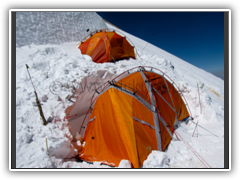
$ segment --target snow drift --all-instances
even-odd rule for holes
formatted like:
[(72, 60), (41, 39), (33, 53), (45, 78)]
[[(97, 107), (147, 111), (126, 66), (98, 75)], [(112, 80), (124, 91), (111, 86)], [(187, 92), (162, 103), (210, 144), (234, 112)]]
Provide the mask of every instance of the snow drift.
[[(153, 168), (206, 168), (185, 143), (185, 141), (213, 168), (224, 168), (224, 127), (224, 81), (214, 76), (155, 46), (150, 44), (142, 51), (147, 42), (144, 41), (128, 33), (118, 29), (117, 30), (126, 35), (133, 43), (139, 52), (139, 56), (136, 60), (130, 59), (113, 63), (95, 64), (88, 55), (83, 55), (76, 47), (83, 37), (87, 36), (87, 29), (93, 30), (106, 27), (117, 29), (113, 26), (108, 24), (104, 24), (103, 20), (93, 12), (66, 12), (62, 13), (58, 12), (18, 12), (17, 17), (16, 80), (16, 164), (17, 168), (110, 168), (109, 166), (101, 165), (101, 162), (95, 162), (92, 164), (85, 162), (76, 162), (73, 158), (76, 152), (69, 142), (68, 135), (70, 138), (68, 124), (64, 119), (64, 110), (73, 103), (66, 99), (73, 91), (77, 89), (79, 84), (84, 77), (93, 75), (99, 70), (106, 70), (111, 73), (117, 75), (131, 68), (138, 66), (150, 66), (158, 68), (164, 72), (180, 87), (189, 105), (194, 121), (188, 124), (183, 124), (177, 129), (177, 133), (183, 138), (179, 139), (175, 134), (165, 155), (153, 151), (142, 167)], [(42, 125), (37, 107), (34, 106), (35, 98), (33, 89), (24, 64), (28, 64), (30, 73), (35, 87), (42, 105), (43, 112), (48, 122), (47, 126)], [(195, 129), (197, 121), (204, 129), (199, 126)], [(127, 165), (122, 165), (119, 167), (127, 167)]]

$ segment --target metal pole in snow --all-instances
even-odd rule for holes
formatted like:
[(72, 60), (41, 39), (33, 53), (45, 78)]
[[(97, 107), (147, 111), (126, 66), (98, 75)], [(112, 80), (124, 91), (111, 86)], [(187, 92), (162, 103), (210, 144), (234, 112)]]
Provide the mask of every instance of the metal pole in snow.
[(47, 140), (47, 138), (45, 138), (46, 144), (47, 155), (49, 155), (48, 145)]
[(197, 82), (198, 91), (199, 97), (200, 112), (200, 114), (202, 114), (202, 110), (201, 106), (200, 95), (198, 84)]
[(29, 75), (32, 85), (33, 86), (36, 99), (36, 101), (39, 111), (41, 117), (43, 122), (43, 125), (47, 125), (47, 123), (42, 110), (41, 105), (38, 98), (36, 91), (31, 78), (30, 74), (28, 70), (29, 68), (27, 64), (26, 65), (27, 71)]
[(193, 137), (198, 124), (199, 120), (198, 120), (193, 133), (192, 137)]
[[(141, 52), (144, 50), (148, 43), (148, 41), (145, 46)], [(149, 42), (151, 40), (150, 38)], [(153, 35), (152, 38), (154, 35), (153, 33)]]
[(31, 81), (32, 85), (34, 89), (34, 91), (36, 91), (32, 81), (32, 79), (28, 70), (29, 68), (30, 67), (26, 64), (27, 71)]
[[(202, 114), (202, 110), (201, 106), (200, 95), (199, 91), (198, 82), (197, 84), (198, 90), (199, 98), (200, 112), (200, 114)], [(193, 133), (192, 137), (193, 137), (196, 129), (198, 125), (199, 120), (198, 120)]]

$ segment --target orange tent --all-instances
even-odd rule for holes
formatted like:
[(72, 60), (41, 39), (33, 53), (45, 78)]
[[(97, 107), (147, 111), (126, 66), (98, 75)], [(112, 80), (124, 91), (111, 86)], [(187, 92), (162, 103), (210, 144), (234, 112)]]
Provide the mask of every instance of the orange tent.
[[(175, 126), (181, 121), (185, 121), (190, 116), (184, 101), (176, 85), (165, 75), (161, 75), (151, 70), (146, 70), (147, 67), (138, 67), (124, 73), (110, 81), (108, 81), (108, 85), (102, 86), (96, 90), (95, 96), (92, 101), (88, 112), (85, 116), (83, 122), (79, 122), (79, 124), (86, 124), (86, 129), (80, 128), (80, 134), (84, 134), (84, 138), (85, 144), (82, 151), (77, 157), (83, 160), (93, 162), (98, 161), (111, 166), (118, 166), (122, 159), (128, 160), (132, 163), (132, 167), (137, 168), (141, 167), (144, 161), (152, 150), (157, 150), (164, 151), (170, 142), (172, 138)], [(86, 120), (87, 124), (84, 122)]]
[(90, 56), (91, 56), (92, 60), (97, 63), (102, 63), (114, 61), (122, 59), (132, 58), (135, 59), (135, 55), (134, 48), (128, 41), (125, 36), (123, 37), (115, 32), (116, 31), (103, 30), (99, 30), (92, 33), (91, 34), (89, 38), (84, 41), (82, 41), (78, 48), (80, 49), (82, 54), (86, 54)]

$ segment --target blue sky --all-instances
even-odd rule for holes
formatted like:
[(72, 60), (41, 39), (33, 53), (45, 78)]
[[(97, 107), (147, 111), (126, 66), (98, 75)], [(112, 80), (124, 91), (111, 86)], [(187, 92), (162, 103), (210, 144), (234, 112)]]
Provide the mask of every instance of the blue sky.
[(110, 22), (125, 31), (153, 44), (158, 47), (190, 63), (223, 79), (224, 79), (224, 12), (97, 12), (102, 18)]

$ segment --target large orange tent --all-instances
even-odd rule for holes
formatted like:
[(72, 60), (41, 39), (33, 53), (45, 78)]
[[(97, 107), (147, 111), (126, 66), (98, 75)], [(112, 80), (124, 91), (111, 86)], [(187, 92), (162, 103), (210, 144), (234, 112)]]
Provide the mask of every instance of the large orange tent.
[[(144, 161), (152, 150), (164, 151), (172, 139), (174, 128), (178, 125), (180, 121), (184, 121), (190, 117), (186, 104), (181, 95), (176, 85), (164, 73), (160, 74), (156, 73), (156, 69), (146, 70), (148, 67), (137, 67), (125, 72), (111, 80), (105, 86), (101, 86), (93, 92), (95, 92), (91, 102), (89, 110), (79, 122), (80, 126), (80, 134), (84, 135), (85, 146), (78, 156), (82, 160), (91, 162), (98, 161), (111, 166), (118, 166), (122, 159), (128, 160), (132, 163), (132, 167), (137, 168), (141, 167)], [(68, 116), (73, 115), (69, 111)], [(71, 118), (67, 119), (71, 122)]]
[(82, 54), (86, 54), (90, 56), (91, 56), (92, 60), (97, 63), (102, 63), (114, 61), (131, 58), (135, 59), (135, 55), (134, 48), (128, 41), (126, 38), (113, 31), (105, 29), (101, 29), (103, 30), (98, 30), (90, 34), (90, 37), (84, 38), (86, 39), (82, 41), (78, 47), (80, 49)]

